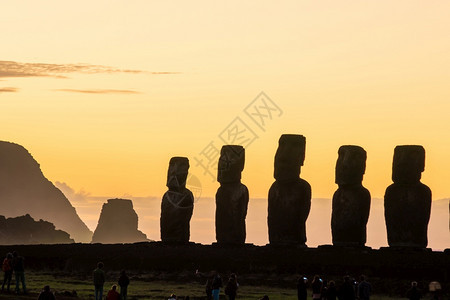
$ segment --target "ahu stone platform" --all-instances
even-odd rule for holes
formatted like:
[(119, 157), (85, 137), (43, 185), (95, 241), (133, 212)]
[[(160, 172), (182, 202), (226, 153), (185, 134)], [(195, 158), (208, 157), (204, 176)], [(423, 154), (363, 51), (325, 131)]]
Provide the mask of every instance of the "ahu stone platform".
[(297, 247), (256, 246), (249, 244), (241, 246), (204, 245), (191, 243), (176, 245), (159, 242), (145, 242), (132, 244), (77, 244), (0, 246), (0, 253), (7, 253), (15, 250), (25, 257), (27, 270), (49, 270), (90, 275), (98, 261), (102, 261), (107, 272), (117, 272), (123, 269), (136, 273), (169, 272), (180, 274), (186, 272), (193, 275), (197, 272), (207, 272), (214, 270), (224, 273), (234, 272), (238, 274), (266, 274), (265, 279), (280, 274), (319, 274), (332, 277), (340, 277), (349, 274), (355, 277), (364, 274), (371, 278), (438, 281), (442, 283), (449, 282), (450, 262), (450, 249), (440, 252), (423, 249), (416, 250), (410, 249), (382, 248), (378, 250), (367, 248), (349, 248), (329, 246), (321, 246), (317, 248)]

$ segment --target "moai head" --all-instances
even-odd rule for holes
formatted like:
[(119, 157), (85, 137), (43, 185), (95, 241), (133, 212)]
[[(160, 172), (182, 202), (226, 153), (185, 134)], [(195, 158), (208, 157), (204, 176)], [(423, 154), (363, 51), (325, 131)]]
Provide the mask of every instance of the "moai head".
[(305, 157), (305, 153), (306, 141), (305, 137), (301, 135), (289, 134), (283, 134), (279, 140), (279, 145), (275, 156), (274, 169), (274, 178), (279, 181), (290, 181), (298, 179), (300, 174), (300, 168), (303, 164)]
[(338, 151), (338, 159), (336, 163), (335, 176), (335, 181), (339, 186), (344, 185), (350, 185), (361, 184), (365, 172), (366, 164), (366, 160), (367, 156), (366, 152), (362, 147), (358, 146), (349, 145), (345, 145), (340, 147)]
[(217, 178), (218, 182), (222, 183), (239, 182), (241, 178), (241, 173), (244, 169), (245, 157), (245, 150), (243, 146), (237, 145), (224, 145), (221, 150), (221, 153), (218, 164), (218, 173)]
[(405, 145), (401, 146), (397, 146), (394, 151), (392, 178), (394, 183), (415, 183), (419, 182), (421, 178), (421, 174), (424, 170), (425, 162), (425, 150), (422, 146), (418, 145)]
[(173, 157), (170, 159), (167, 180), (167, 187), (171, 190), (179, 190), (185, 188), (189, 167), (189, 162), (188, 158), (184, 157)]

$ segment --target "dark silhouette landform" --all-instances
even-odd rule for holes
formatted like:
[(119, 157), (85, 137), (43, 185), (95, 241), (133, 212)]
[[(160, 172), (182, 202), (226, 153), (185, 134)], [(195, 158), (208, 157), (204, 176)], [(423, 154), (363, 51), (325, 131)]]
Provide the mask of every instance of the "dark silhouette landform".
[(74, 240), (70, 238), (69, 234), (61, 230), (56, 230), (54, 225), (51, 223), (43, 220), (35, 221), (28, 213), (27, 215), (11, 218), (6, 218), (0, 215), (0, 244), (4, 245), (31, 244), (61, 244), (74, 243)]
[(394, 153), (392, 173), (392, 179), (394, 183), (386, 189), (385, 197), (385, 219), (387, 230), (388, 244), (392, 247), (412, 247), (425, 248), (428, 243), (427, 234), (432, 202), (431, 191), (428, 187), (420, 182), (421, 174), (424, 170), (425, 162), (425, 150), (422, 146), (416, 145), (404, 145), (395, 147)]
[[(77, 241), (85, 241), (90, 232), (62, 193), (43, 176), (38, 164), (24, 148), (12, 143), (0, 142), (0, 199), (4, 215), (13, 216), (28, 213), (33, 217), (52, 221), (57, 228), (65, 229)], [(409, 248), (426, 249), (428, 241), (428, 225), (431, 207), (431, 190), (420, 181), (425, 162), (425, 151), (422, 146), (414, 145), (396, 146), (394, 153), (392, 178), (394, 183), (387, 188), (384, 200), (388, 245), (393, 248)], [(283, 134), (280, 138), (274, 162), (274, 182), (270, 188), (268, 198), (268, 229), (270, 246), (306, 247), (306, 222), (311, 208), (311, 187), (308, 182), (298, 177), (305, 158), (306, 139), (303, 135)], [(339, 187), (333, 198), (332, 228), (333, 245), (347, 247), (364, 247), (366, 240), (366, 227), (370, 206), (370, 192), (361, 185), (365, 170), (366, 152), (360, 146), (347, 146), (340, 147), (336, 168), (336, 182)], [(243, 146), (227, 145), (222, 148), (218, 169), (218, 180), (221, 185), (216, 194), (216, 237), (218, 244), (230, 244), (245, 245), (246, 234), (245, 221), (249, 197), (247, 187), (241, 183), (241, 173), (244, 167), (245, 153)], [(161, 238), (163, 242), (189, 243), (189, 224), (193, 209), (193, 195), (185, 186), (189, 165), (188, 159), (184, 157), (175, 157), (170, 160), (167, 182), (168, 190), (163, 197), (161, 207)], [(92, 238), (92, 243), (128, 243), (147, 241), (147, 236), (138, 230), (138, 218), (130, 199), (111, 199), (103, 206), (97, 228)]]
[(75, 209), (70, 203), (63, 193), (50, 182), (43, 174), (38, 163), (24, 147), (10, 142), (0, 141), (0, 213), (8, 217), (14, 217), (29, 214), (35, 219), (42, 219), (53, 223), (57, 229), (65, 230), (76, 242), (90, 242), (92, 233), (77, 214)]
[(130, 243), (148, 241), (148, 240), (145, 234), (138, 230), (138, 216), (134, 210), (133, 207), (132, 201), (127, 199), (110, 199), (103, 205), (97, 227), (92, 237), (92, 243)]
[(275, 155), (274, 166), (274, 177), (276, 180), (270, 188), (268, 198), (268, 222), (269, 240), (270, 244), (283, 246), (288, 245), (300, 245), (304, 246), (306, 242), (306, 221), (310, 211), (311, 201), (311, 187), (309, 183), (303, 179), (299, 178), (301, 166), (303, 166), (305, 156), (306, 140), (304, 136), (291, 134), (283, 134), (279, 140), (279, 145)]
[(335, 174), (335, 180), (339, 187), (333, 196), (332, 205), (332, 216), (331, 221), (333, 246), (364, 246), (366, 242), (366, 226), (368, 221), (370, 208), (371, 198), (370, 192), (362, 185), (363, 176), (365, 172), (366, 164), (366, 152), (362, 147), (350, 145), (346, 145), (339, 148)]
[[(211, 246), (191, 243), (172, 244), (163, 242), (152, 242), (130, 243), (147, 238), (138, 228), (138, 218), (131, 201), (124, 199), (111, 199), (103, 206), (98, 225), (91, 244), (28, 245), (0, 246), (0, 254), (18, 250), (27, 260), (27, 268), (34, 270), (44, 269), (91, 274), (93, 266), (101, 259), (109, 271), (126, 269), (133, 272), (159, 274), (159, 279), (178, 278), (188, 274), (185, 278), (191, 278), (201, 271), (233, 272), (248, 276), (250, 282), (253, 277), (259, 283), (278, 284), (286, 274), (325, 274), (330, 277), (335, 276), (367, 274), (370, 278), (383, 280), (377, 291), (391, 292), (395, 288), (399, 278), (406, 280), (442, 281), (444, 290), (448, 290), (450, 266), (450, 249), (440, 252), (434, 252), (427, 248), (427, 227), (430, 216), (431, 190), (419, 181), (424, 168), (425, 150), (420, 146), (400, 146), (395, 149), (393, 164), (393, 183), (385, 192), (385, 218), (390, 246), (376, 250), (363, 246), (365, 242), (365, 228), (368, 212), (368, 191), (361, 186), (365, 167), (366, 153), (362, 148), (355, 146), (341, 146), (336, 167), (336, 182), (339, 187), (333, 200), (333, 212), (349, 217), (345, 220), (336, 217), (333, 222), (333, 242), (337, 246), (325, 245), (314, 248), (306, 247), (305, 222), (309, 214), (311, 202), (311, 186), (298, 176), (305, 157), (305, 138), (300, 135), (281, 135), (275, 159), (274, 182), (269, 192), (268, 215), (269, 244), (265, 246), (253, 246), (242, 242), (242, 222), (246, 218), (242, 213), (238, 219), (230, 218), (236, 227), (224, 233), (238, 232), (239, 243), (216, 243)], [(62, 193), (43, 177), (38, 165), (27, 151), (18, 145), (2, 142), (0, 146), (0, 194), (3, 207), (6, 203), (15, 208), (19, 202), (23, 210), (43, 206), (46, 210), (53, 209), (45, 198), (33, 198), (32, 195), (42, 193), (36, 186)], [(229, 194), (236, 195), (226, 199), (219, 195), (216, 200), (247, 199), (241, 189), (240, 176), (244, 163), (244, 153), (230, 152), (232, 148), (224, 147), (219, 169), (218, 179), (222, 186), (228, 182), (240, 188), (231, 188)], [(172, 160), (168, 173), (168, 190), (184, 187), (187, 169), (186, 158)], [(344, 189), (348, 198), (343, 199), (340, 189)], [(20, 198), (15, 193), (26, 198), (20, 202), (12, 201)], [(355, 222), (355, 230), (348, 228), (350, 222)], [(99, 243), (126, 243), (122, 244), (96, 244)], [(30, 186), (33, 192), (27, 191)]]
[(247, 187), (241, 183), (241, 172), (243, 171), (245, 162), (245, 150), (242, 146), (236, 145), (226, 145), (222, 147), (218, 165), (218, 174), (217, 179), (220, 184), (216, 194), (216, 216), (215, 220), (216, 228), (216, 239), (218, 244), (244, 244), (246, 237), (246, 225), (245, 221), (247, 213), (247, 209), (249, 200), (249, 193)]
[(194, 197), (191, 191), (185, 187), (189, 168), (189, 160), (185, 157), (173, 157), (170, 159), (167, 180), (167, 186), (169, 190), (163, 195), (161, 206), (160, 228), (161, 238), (162, 241), (168, 243), (188, 243), (190, 238), (190, 221), (193, 213), (194, 203)]

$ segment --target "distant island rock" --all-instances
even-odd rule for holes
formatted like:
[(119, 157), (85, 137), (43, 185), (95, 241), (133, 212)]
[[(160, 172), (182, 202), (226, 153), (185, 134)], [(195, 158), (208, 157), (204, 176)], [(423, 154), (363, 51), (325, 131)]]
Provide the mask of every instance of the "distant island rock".
[(115, 243), (130, 243), (148, 241), (147, 237), (145, 234), (138, 230), (138, 216), (134, 210), (133, 207), (132, 201), (127, 199), (110, 199), (103, 205), (97, 227), (92, 238), (92, 243), (106, 243), (110, 244)]
[(48, 180), (43, 174), (38, 163), (26, 149), (20, 145), (4, 141), (0, 141), (0, 214), (9, 217), (14, 217), (29, 214), (34, 218), (46, 220), (53, 223), (57, 228), (68, 232), (73, 239), (77, 242), (90, 242), (92, 233), (86, 225), (77, 214), (75, 209), (63, 193)]
[(59, 244), (74, 243), (74, 240), (70, 238), (70, 235), (64, 231), (55, 229), (55, 227), (52, 223), (42, 220), (36, 221), (28, 214), (13, 218), (6, 218), (0, 215), (0, 244), (5, 245), (34, 244)]

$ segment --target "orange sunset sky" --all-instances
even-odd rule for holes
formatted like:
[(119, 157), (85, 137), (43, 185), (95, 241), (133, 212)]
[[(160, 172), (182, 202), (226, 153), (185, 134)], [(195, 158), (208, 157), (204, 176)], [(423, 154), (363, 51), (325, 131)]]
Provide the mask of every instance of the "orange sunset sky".
[[(435, 200), (450, 197), (450, 88), (450, 1), (96, 1), (5, 1), (0, 4), (0, 139), (24, 145), (40, 164), (44, 175), (51, 181), (64, 183), (77, 192), (102, 197), (161, 197), (165, 190), (168, 162), (171, 156), (188, 156), (191, 163), (191, 173), (198, 181), (203, 197), (213, 197), (219, 184), (198, 164), (196, 158), (206, 164), (208, 146), (220, 147), (224, 141), (246, 145), (246, 165), (241, 179), (249, 188), (251, 198), (265, 198), (273, 179), (273, 160), (279, 137), (283, 133), (304, 134), (307, 140), (306, 159), (300, 175), (312, 185), (313, 198), (331, 198), (337, 187), (333, 180), (338, 147), (345, 144), (361, 145), (367, 152), (367, 167), (363, 183), (374, 197), (381, 198), (390, 182), (394, 146), (405, 144), (420, 144), (426, 148), (426, 163), (422, 181), (430, 187)], [(215, 161), (207, 168), (215, 177)]]

